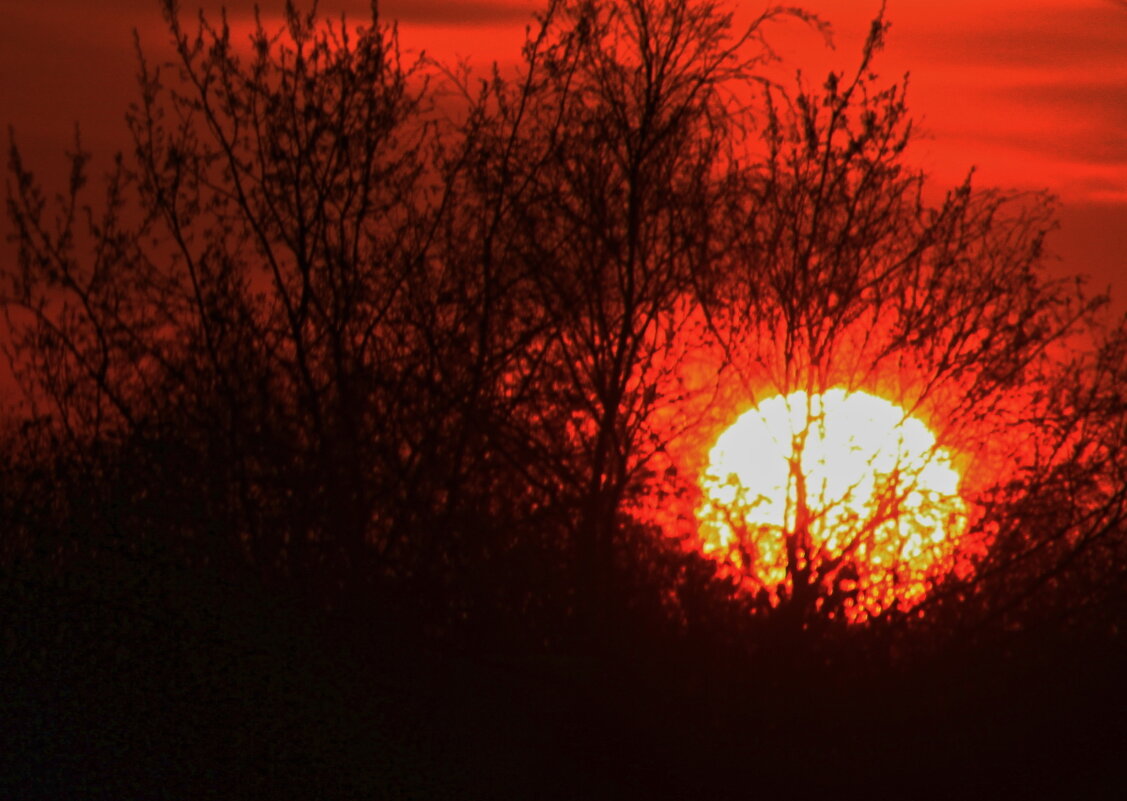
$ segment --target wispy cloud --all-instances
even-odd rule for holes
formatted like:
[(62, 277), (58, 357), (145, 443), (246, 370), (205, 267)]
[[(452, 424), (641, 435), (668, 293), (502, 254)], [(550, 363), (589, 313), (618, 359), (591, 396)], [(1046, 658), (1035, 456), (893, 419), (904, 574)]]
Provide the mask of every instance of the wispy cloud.
[(1127, 174), (1127, 4), (1108, 0), (1036, 0), (1020, 3), (1009, 0), (995, 0), (989, 4), (960, 2), (927, 7), (892, 4), (889, 13), (893, 26), (888, 56), (897, 66), (913, 71), (913, 110), (925, 117), (925, 128), (936, 136), (930, 150), (953, 168), (956, 161), (989, 165), (989, 176), (1001, 182), (1028, 186), (1045, 185), (1073, 201), (1105, 197)]

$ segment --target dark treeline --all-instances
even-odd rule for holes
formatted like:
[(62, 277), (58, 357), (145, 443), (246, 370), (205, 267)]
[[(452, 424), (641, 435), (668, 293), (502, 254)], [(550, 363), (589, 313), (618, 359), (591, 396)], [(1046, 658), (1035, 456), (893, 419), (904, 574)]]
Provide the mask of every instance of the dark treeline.
[[(904, 156), (913, 134), (902, 85), (874, 75), (887, 23), (877, 19), (855, 70), (787, 88), (768, 80), (770, 26), (784, 22), (829, 37), (825, 23), (797, 9), (771, 9), (741, 28), (723, 5), (691, 0), (552, 1), (530, 30), (519, 70), (477, 73), (406, 59), (379, 15), (357, 29), (289, 7), (285, 27), (236, 40), (223, 17), (190, 24), (165, 0), (176, 60), (156, 66), (139, 54), (139, 98), (127, 113), (134, 143), (87, 201), (88, 155), (76, 140), (70, 183), (58, 196), (40, 187), (12, 144), (7, 188), (18, 261), (2, 278), (8, 353), (23, 394), (4, 422), (0, 493), (6, 733), (14, 738), (3, 772), (23, 794), (53, 798), (81, 787), (93, 797), (622, 797), (862, 788), (879, 779), (896, 795), (1101, 786), (1125, 743), (1099, 730), (1121, 722), (1127, 552), (1127, 334), (1099, 321), (1100, 299), (1042, 274), (1051, 199), (962, 185), (938, 196)], [(699, 493), (693, 464), (681, 463), (759, 396), (840, 386), (876, 389), (935, 420), (942, 443), (979, 456), (970, 527), (989, 546), (910, 608), (891, 607), (852, 627), (831, 616), (830, 566), (796, 562), (774, 603), (739, 588), (719, 563), (675, 537)]]

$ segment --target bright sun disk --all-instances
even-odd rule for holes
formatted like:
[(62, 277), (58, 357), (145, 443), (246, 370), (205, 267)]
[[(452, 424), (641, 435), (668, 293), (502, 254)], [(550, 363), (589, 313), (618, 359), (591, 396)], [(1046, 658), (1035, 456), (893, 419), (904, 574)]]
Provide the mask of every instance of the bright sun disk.
[[(793, 590), (795, 571), (809, 575), (824, 597), (842, 591), (844, 615), (857, 621), (897, 603), (906, 609), (923, 597), (934, 580), (950, 570), (966, 520), (966, 506), (959, 494), (959, 476), (949, 455), (925, 424), (892, 403), (867, 393), (833, 389), (820, 395), (801, 392), (772, 397), (740, 416), (714, 443), (702, 481), (705, 500), (698, 510), (704, 552), (728, 560), (754, 585), (766, 590), (774, 603)], [(787, 548), (788, 538), (800, 548)]]

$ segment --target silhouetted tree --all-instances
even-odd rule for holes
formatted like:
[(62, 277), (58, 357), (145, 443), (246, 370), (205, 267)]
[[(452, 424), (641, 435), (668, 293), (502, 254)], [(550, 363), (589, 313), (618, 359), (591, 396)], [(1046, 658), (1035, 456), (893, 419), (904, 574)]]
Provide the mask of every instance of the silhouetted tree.
[(727, 210), (732, 181), (731, 141), (747, 122), (733, 95), (771, 56), (760, 37), (767, 22), (783, 15), (810, 18), (795, 10), (771, 9), (739, 31), (729, 14), (711, 3), (629, 1), (553, 3), (525, 48), (525, 63), (517, 81), (494, 80), (477, 99), (479, 150), (476, 187), (488, 203), (483, 265), (509, 277), (504, 284), (528, 322), (522, 350), (505, 379), (529, 392), (518, 423), (525, 466), (536, 485), (570, 509), (563, 534), (572, 542), (581, 602), (589, 603), (595, 616), (605, 614), (624, 506), (650, 458), (676, 435), (676, 425), (656, 425), (657, 409), (685, 391), (679, 372), (706, 333), (693, 312), (697, 273), (727, 263), (732, 232)]
[[(717, 274), (704, 299), (713, 327), (744, 390), (747, 406), (778, 394), (792, 399), (786, 510), (782, 527), (749, 525), (744, 517), (757, 505), (755, 486), (726, 514), (739, 543), (729, 550), (743, 571), (797, 627), (840, 613), (843, 602), (852, 616), (926, 611), (928, 600), (982, 592), (986, 605), (1008, 605), (985, 574), (1015, 576), (1028, 593), (1097, 541), (1120, 540), (1123, 533), (1123, 485), (1111, 476), (1123, 442), (1117, 423), (1114, 357), (1073, 355), (1073, 348), (1089, 349), (1100, 336), (1092, 318), (1104, 299), (1086, 297), (1078, 282), (1048, 280), (1043, 271), (1043, 241), (1053, 224), (1049, 197), (974, 188), (970, 178), (936, 202), (929, 202), (926, 176), (905, 161), (913, 130), (905, 101), (906, 82), (881, 88), (873, 70), (888, 24), (876, 19), (854, 73), (830, 73), (821, 89), (766, 87), (766, 122), (753, 145), (760, 157), (739, 196), (735, 269)], [(825, 435), (826, 392), (864, 390), (893, 401), (909, 416), (921, 416), (937, 436), (914, 465), (893, 441), (871, 500), (863, 480), (835, 490), (815, 485), (806, 451)], [(952, 457), (962, 472), (967, 509), (928, 492), (920, 474)], [(960, 535), (962, 554), (939, 553), (948, 545), (929, 541), (943, 525)], [(940, 573), (919, 572), (910, 557), (936, 550)], [(1033, 552), (1055, 554), (1039, 562), (1040, 580), (1020, 566)], [(1116, 353), (1119, 334), (1108, 339), (1106, 354)], [(919, 592), (945, 583), (943, 593)]]
[[(416, 514), (429, 506), (429, 477), (420, 462), (449, 423), (449, 394), (426, 346), (440, 311), (417, 298), (433, 267), (430, 252), (441, 217), (443, 177), (430, 168), (434, 131), (426, 122), (425, 80), (401, 62), (393, 33), (374, 16), (370, 27), (351, 32), (288, 7), (285, 29), (276, 34), (258, 25), (247, 48), (233, 41), (225, 18), (217, 29), (202, 17), (195, 33), (183, 29), (176, 3), (163, 5), (178, 61), (159, 69), (140, 61), (141, 98), (128, 114), (136, 151), (131, 162), (118, 159), (101, 213), (78, 206), (88, 155), (77, 146), (69, 194), (54, 226), (41, 195), (13, 147), (10, 214), (17, 227), (21, 272), (8, 276), (7, 307), (12, 310), (14, 355), (33, 408), (46, 408), (77, 461), (116, 449), (107, 459), (132, 460), (123, 473), (145, 477), (135, 493), (156, 492), (166, 503), (174, 485), (185, 482), (183, 501), (199, 508), (266, 570), (366, 571), (374, 554), (399, 559)], [(143, 454), (161, 451), (155, 465)]]

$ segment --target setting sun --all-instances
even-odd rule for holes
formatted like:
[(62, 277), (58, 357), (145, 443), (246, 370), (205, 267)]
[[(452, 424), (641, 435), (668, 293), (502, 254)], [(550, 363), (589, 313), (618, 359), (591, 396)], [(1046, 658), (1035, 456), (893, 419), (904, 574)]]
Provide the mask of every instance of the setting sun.
[(894, 404), (869, 394), (835, 389), (820, 395), (801, 392), (771, 397), (742, 415), (716, 439), (702, 482), (705, 499), (698, 511), (705, 552), (728, 561), (753, 585), (766, 591), (774, 603), (797, 594), (796, 581), (806, 584), (819, 598), (819, 607), (832, 597), (848, 620), (861, 620), (896, 603), (907, 607), (926, 594), (930, 581), (951, 569), (954, 553), (966, 524), (966, 506), (959, 493), (959, 477), (946, 450), (938, 446), (929, 427)]

